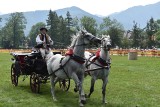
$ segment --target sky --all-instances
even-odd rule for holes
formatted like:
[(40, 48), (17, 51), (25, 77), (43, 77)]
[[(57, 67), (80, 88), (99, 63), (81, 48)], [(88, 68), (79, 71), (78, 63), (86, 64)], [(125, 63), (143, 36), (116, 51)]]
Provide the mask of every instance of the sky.
[(141, 5), (145, 5), (152, 4), (158, 2), (160, 2), (160, 0), (0, 0), (0, 14), (4, 14), (14, 12), (24, 12), (28, 11), (43, 10), (55, 10), (67, 7), (76, 6), (92, 14), (100, 15), (102, 16), (106, 16), (115, 12), (119, 12), (131, 7)]

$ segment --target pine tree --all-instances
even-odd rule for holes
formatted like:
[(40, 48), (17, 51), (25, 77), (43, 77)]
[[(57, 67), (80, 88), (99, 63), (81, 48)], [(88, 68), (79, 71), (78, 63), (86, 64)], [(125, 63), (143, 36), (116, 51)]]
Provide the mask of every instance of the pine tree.
[(66, 16), (67, 16), (66, 20), (67, 22), (67, 26), (66, 26), (68, 29), (69, 31), (73, 25), (73, 21), (72, 23), (73, 20), (71, 16), (69, 11), (68, 10)]
[(54, 46), (58, 45), (56, 43), (56, 40), (58, 43), (59, 39), (59, 30), (60, 32), (59, 27), (59, 18), (56, 12), (55, 11), (51, 11), (50, 9), (47, 22), (47, 26), (49, 27), (49, 32), (48, 32), (53, 41), (55, 41), (54, 44)]
[(65, 34), (65, 39), (66, 37), (65, 44), (68, 45), (70, 44), (71, 35), (73, 34), (72, 28), (73, 26), (73, 18), (71, 16), (70, 12), (68, 10), (66, 16), (67, 16), (66, 19), (66, 33), (68, 34)]
[(132, 36), (131, 34), (132, 38), (132, 47), (134, 47), (138, 48), (140, 46), (141, 38), (141, 34), (142, 30), (136, 25), (138, 24), (134, 22), (134, 23), (132, 31)]
[(152, 48), (150, 47), (155, 46), (155, 38), (154, 40), (155, 36), (154, 38), (155, 35), (154, 35), (158, 30), (158, 23), (157, 25), (156, 20), (155, 22), (153, 18), (152, 17), (149, 21), (149, 23), (148, 21), (146, 27), (146, 31), (148, 38), (148, 48)]

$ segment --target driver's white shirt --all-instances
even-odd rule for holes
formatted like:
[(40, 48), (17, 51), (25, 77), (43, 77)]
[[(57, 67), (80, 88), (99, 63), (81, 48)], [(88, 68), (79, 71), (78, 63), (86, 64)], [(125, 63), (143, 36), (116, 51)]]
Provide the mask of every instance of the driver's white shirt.
[[(44, 35), (44, 40), (43, 41), (41, 40), (39, 35), (37, 35), (36, 40), (37, 45), (38, 44), (42, 44), (46, 42), (45, 40), (46, 40), (45, 36)], [(49, 39), (48, 37), (49, 41), (52, 41), (53, 42), (50, 37), (49, 35)], [(53, 43), (52, 42), (52, 44), (53, 44)]]

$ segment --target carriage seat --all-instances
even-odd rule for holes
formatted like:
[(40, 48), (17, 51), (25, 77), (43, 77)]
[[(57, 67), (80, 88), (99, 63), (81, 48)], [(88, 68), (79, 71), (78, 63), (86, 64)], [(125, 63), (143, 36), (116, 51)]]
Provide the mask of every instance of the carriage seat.
[(34, 58), (42, 59), (41, 53), (40, 52), (38, 48), (32, 48), (32, 51), (30, 55), (29, 56), (29, 57)]

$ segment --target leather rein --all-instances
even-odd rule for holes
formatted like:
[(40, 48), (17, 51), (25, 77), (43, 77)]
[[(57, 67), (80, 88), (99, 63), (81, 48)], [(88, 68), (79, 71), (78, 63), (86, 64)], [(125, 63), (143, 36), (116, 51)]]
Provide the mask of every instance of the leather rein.
[[(88, 59), (86, 64), (87, 64), (86, 67), (87, 69), (85, 72), (86, 72), (90, 73), (88, 72), (102, 69), (110, 69), (111, 68), (110, 64), (111, 66), (111, 62), (110, 61), (106, 61), (101, 58), (100, 56), (96, 56), (91, 62), (90, 59), (95, 56), (93, 54), (92, 57), (91, 55), (89, 59)], [(92, 64), (94, 64), (98, 66), (99, 68), (92, 69), (88, 70), (88, 69), (88, 67)], [(97, 64), (95, 61), (97, 60), (100, 64)], [(112, 58), (108, 59), (111, 60), (111, 59)], [(88, 62), (90, 63), (88, 64), (87, 65)], [(100, 47), (103, 48), (105, 47)]]

